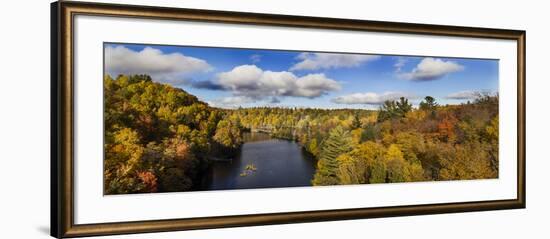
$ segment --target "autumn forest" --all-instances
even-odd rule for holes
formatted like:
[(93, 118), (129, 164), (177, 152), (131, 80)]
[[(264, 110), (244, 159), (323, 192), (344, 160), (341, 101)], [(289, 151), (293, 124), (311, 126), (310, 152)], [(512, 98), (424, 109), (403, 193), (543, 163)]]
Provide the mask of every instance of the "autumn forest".
[[(118, 194), (204, 190), (205, 175), (212, 170), (213, 165), (223, 163), (242, 156), (248, 135), (256, 133), (265, 135), (275, 142), (295, 144), (312, 164), (314, 173), (307, 178), (307, 183), (314, 186), (482, 179), (498, 178), (499, 168), (498, 146), (499, 130), (498, 94), (479, 92), (469, 101), (458, 104), (445, 104), (432, 95), (423, 95), (415, 107), (406, 96), (385, 100), (374, 109), (261, 106), (226, 108), (218, 107), (202, 101), (187, 91), (169, 84), (159, 83), (151, 76), (122, 74), (115, 76), (106, 74), (104, 78), (104, 158), (104, 194)], [(267, 168), (251, 163), (239, 168), (239, 178), (251, 180), (257, 175), (267, 172)]]

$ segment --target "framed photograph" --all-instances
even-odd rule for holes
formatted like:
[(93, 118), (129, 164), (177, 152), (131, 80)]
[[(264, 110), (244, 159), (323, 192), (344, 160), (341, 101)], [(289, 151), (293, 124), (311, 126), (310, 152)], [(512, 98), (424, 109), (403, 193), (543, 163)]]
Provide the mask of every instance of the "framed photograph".
[(525, 31), (281, 15), (74, 2), (52, 3), (51, 116), (51, 233), (54, 238), (243, 226), (507, 209), (525, 208)]

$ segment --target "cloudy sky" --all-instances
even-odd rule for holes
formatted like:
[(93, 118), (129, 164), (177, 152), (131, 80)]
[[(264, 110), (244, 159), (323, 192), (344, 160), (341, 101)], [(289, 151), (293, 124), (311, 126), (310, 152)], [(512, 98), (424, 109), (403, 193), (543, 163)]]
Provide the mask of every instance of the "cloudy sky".
[(104, 44), (105, 72), (115, 77), (120, 74), (150, 74), (155, 81), (181, 88), (213, 106), (227, 108), (261, 106), (334, 108), (357, 108), (376, 109), (383, 101), (397, 99), (403, 96), (409, 98), (412, 103), (416, 105), (427, 95), (434, 97), (441, 104), (458, 104), (472, 99), (475, 92), (489, 92), (494, 93), (498, 91), (498, 60), (491, 60), (430, 57), (325, 53), (244, 49), (122, 44)]

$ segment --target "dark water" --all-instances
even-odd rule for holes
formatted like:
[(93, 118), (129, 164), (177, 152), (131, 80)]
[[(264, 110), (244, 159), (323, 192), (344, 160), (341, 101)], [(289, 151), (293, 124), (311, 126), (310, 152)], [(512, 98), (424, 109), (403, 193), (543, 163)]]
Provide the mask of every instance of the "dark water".
[(203, 185), (203, 190), (241, 189), (304, 186), (311, 186), (311, 181), (315, 172), (315, 159), (307, 153), (302, 150), (300, 146), (295, 142), (286, 140), (271, 138), (268, 134), (260, 133), (247, 133), (243, 136), (245, 141), (238, 155), (233, 159), (229, 161), (218, 161), (214, 162)]

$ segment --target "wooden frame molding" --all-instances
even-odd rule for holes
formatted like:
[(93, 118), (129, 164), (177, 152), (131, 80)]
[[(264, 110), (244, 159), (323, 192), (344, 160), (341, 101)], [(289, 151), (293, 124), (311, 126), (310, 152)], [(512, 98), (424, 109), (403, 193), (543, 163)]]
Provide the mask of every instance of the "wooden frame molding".
[[(525, 59), (526, 31), (403, 23), (295, 16), (233, 12), (140, 6), (60, 1), (51, 4), (51, 123), (51, 235), (55, 237), (71, 237), (183, 230), (290, 223), (384, 217), (463, 212), (489, 210), (524, 208), (526, 204), (525, 173), (525, 82), (526, 70)], [(74, 182), (73, 171), (74, 125), (73, 56), (74, 32), (73, 23), (76, 15), (86, 15), (190, 21), (227, 23), (344, 30), (418, 34), (425, 35), (450, 36), (513, 40), (517, 42), (517, 100), (518, 106), (517, 123), (518, 150), (517, 161), (517, 198), (512, 200), (503, 200), (404, 206), (297, 212), (252, 215), (160, 220), (93, 224), (74, 224)]]

